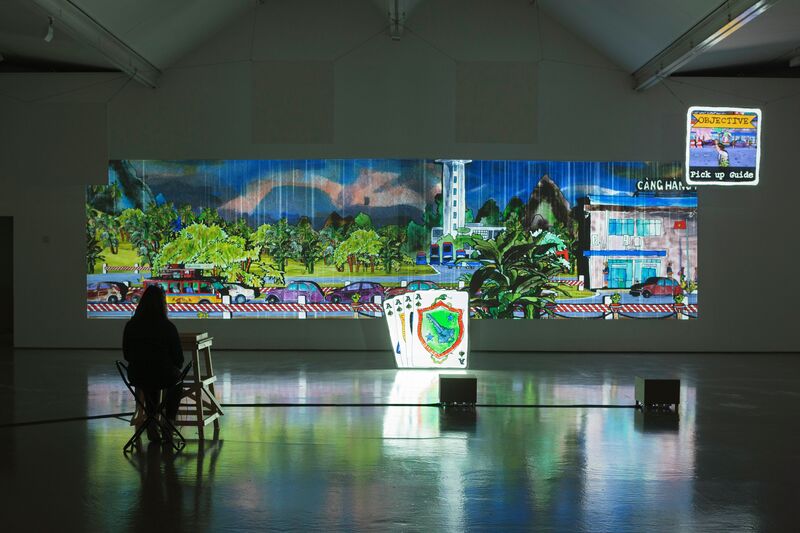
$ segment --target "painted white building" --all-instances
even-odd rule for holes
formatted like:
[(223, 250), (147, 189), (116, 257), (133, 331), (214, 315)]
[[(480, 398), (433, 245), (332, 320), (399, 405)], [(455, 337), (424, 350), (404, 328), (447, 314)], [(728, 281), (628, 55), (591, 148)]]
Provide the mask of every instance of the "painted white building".
[(626, 288), (654, 276), (678, 278), (682, 269), (688, 279), (693, 280), (697, 279), (697, 196), (663, 197), (641, 196), (591, 196), (580, 201), (579, 228), (579, 272), (586, 277), (586, 288)]
[(435, 161), (443, 165), (442, 182), (442, 201), (443, 217), (442, 228), (443, 234), (455, 235), (458, 228), (466, 227), (466, 222), (465, 167), (472, 160), (454, 159), (441, 159)]
[(490, 227), (477, 223), (466, 223), (466, 178), (465, 165), (471, 162), (471, 160), (455, 159), (440, 159), (435, 161), (443, 165), (442, 182), (442, 227), (434, 227), (431, 231), (431, 243), (435, 243), (445, 235), (456, 236), (460, 227), (468, 230), (467, 235), (480, 235), (487, 239), (494, 239), (500, 232), (505, 231), (505, 227)]

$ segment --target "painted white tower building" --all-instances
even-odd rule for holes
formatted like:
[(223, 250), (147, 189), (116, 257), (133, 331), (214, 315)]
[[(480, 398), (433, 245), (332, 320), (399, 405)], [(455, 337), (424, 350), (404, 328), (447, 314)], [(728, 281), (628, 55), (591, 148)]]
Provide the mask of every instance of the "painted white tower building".
[(465, 166), (472, 160), (454, 159), (440, 159), (435, 162), (443, 164), (442, 187), (442, 197), (443, 219), (442, 229), (444, 235), (456, 236), (458, 228), (466, 228), (465, 211), (466, 213)]

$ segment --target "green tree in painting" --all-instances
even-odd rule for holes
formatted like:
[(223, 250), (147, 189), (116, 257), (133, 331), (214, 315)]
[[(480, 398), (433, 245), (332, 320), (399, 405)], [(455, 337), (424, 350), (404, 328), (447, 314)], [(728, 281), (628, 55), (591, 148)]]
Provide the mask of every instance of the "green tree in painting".
[(385, 272), (390, 273), (394, 271), (395, 265), (399, 266), (402, 262), (404, 257), (403, 248), (406, 238), (406, 232), (400, 227), (396, 225), (387, 225), (379, 231), (380, 241), (379, 260)]
[(365, 230), (373, 229), (373, 225), (372, 220), (370, 216), (362, 212), (360, 212), (354, 219), (353, 231), (360, 229)]
[(322, 254), (326, 265), (332, 264), (335, 251), (340, 244), (344, 239), (342, 230), (339, 229), (332, 225), (330, 225), (320, 230), (319, 234), (323, 251)]
[(177, 213), (181, 228), (187, 227), (193, 224), (197, 221), (192, 206), (187, 204), (184, 204), (177, 209)]
[(280, 220), (274, 225), (265, 224), (259, 227), (253, 236), (253, 246), (259, 249), (262, 254), (266, 253), (271, 258), (274, 268), (279, 272), (285, 272), (288, 260), (297, 257), (299, 251), (299, 247), (295, 241), (295, 228), (288, 224), (288, 222), (285, 218)]
[(502, 222), (502, 217), (498, 205), (494, 199), (489, 198), (478, 211), (476, 221), (481, 223), (486, 226), (491, 226), (498, 227)]
[(522, 225), (522, 219), (516, 211), (511, 211), (505, 221), (506, 232), (510, 233), (514, 235), (519, 235), (523, 233), (524, 229)]
[(147, 264), (155, 267), (156, 258), (159, 254), (163, 245), (170, 240), (173, 234), (173, 226), (178, 214), (169, 204), (159, 204), (152, 203), (143, 211), (139, 209), (127, 209), (120, 215), (119, 219), (131, 243), (137, 250), (140, 256), (146, 260)]
[(576, 245), (577, 241), (576, 237), (577, 231), (577, 223), (573, 222), (567, 225), (565, 225), (557, 221), (551, 228), (551, 232), (555, 234), (561, 240), (569, 255), (570, 270), (575, 272), (577, 247)]
[(209, 226), (197, 223), (181, 230), (176, 239), (165, 245), (157, 257), (155, 266), (158, 270), (171, 263), (200, 263), (213, 264), (213, 274), (221, 276), (231, 282), (242, 282), (249, 285), (255, 285), (260, 284), (258, 278), (244, 269), (243, 265), (257, 253), (253, 250), (248, 250), (245, 241), (242, 237), (229, 235), (217, 225)]
[(550, 313), (548, 305), (555, 303), (556, 286), (550, 282), (550, 278), (563, 271), (558, 257), (553, 253), (554, 243), (543, 244), (545, 231), (536, 235), (515, 228), (509, 229), (497, 236), (496, 240), (486, 240), (481, 237), (475, 238), (475, 248), (482, 266), (474, 272), (470, 281), (471, 306), (475, 308), (479, 318), (514, 318), (514, 311), (523, 311), (525, 318), (539, 318), (543, 312)]
[(443, 211), (442, 206), (443, 198), (441, 192), (440, 194), (435, 195), (433, 204), (426, 205), (423, 215), (424, 224), (430, 231), (430, 228), (442, 226)]
[(505, 208), (503, 212), (503, 220), (508, 221), (512, 214), (516, 214), (517, 218), (521, 221), (524, 219), (525, 209), (525, 205), (521, 199), (515, 196), (510, 199)]
[(334, 254), (334, 264), (338, 267), (343, 267), (346, 263), (352, 273), (354, 266), (357, 273), (360, 269), (360, 266), (369, 264), (373, 273), (375, 260), (380, 255), (381, 243), (380, 236), (373, 230), (356, 230), (345, 240), (338, 246)]
[(412, 220), (408, 224), (406, 228), (406, 239), (404, 245), (404, 251), (409, 254), (412, 254), (419, 251), (425, 251), (429, 242), (430, 234), (424, 225), (419, 224)]
[(103, 249), (97, 237), (97, 229), (96, 222), (97, 212), (92, 206), (86, 203), (86, 216), (87, 220), (86, 227), (86, 257), (87, 273), (93, 274), (97, 262), (106, 260), (102, 253)]
[(103, 246), (108, 248), (112, 254), (117, 254), (119, 250), (119, 245), (121, 236), (120, 233), (121, 226), (117, 217), (103, 213), (98, 215), (95, 223), (97, 230), (97, 234), (100, 241)]
[(196, 222), (211, 226), (215, 225), (225, 229), (226, 224), (224, 219), (218, 213), (217, 209), (209, 207), (204, 207), (196, 218)]
[(324, 252), (323, 243), (319, 235), (313, 228), (309, 220), (305, 218), (298, 223), (295, 236), (297, 245), (299, 245), (298, 259), (303, 263), (307, 273), (312, 274), (314, 273), (316, 263), (323, 258)]
[(115, 214), (119, 212), (118, 208), (120, 200), (122, 196), (122, 192), (117, 182), (104, 185), (95, 185), (87, 187), (87, 203), (97, 210), (104, 213)]

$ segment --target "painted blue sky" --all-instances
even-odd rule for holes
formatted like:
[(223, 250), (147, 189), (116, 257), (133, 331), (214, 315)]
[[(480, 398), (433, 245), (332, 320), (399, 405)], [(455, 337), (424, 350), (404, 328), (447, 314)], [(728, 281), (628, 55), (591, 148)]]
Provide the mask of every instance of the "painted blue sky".
[[(343, 215), (356, 213), (366, 206), (376, 210), (403, 206), (420, 211), (440, 192), (442, 166), (433, 160), (354, 159), (350, 160), (224, 160), (128, 161), (131, 167), (155, 192), (176, 205), (203, 202), (230, 212), (278, 218), (296, 211), (309, 216), (327, 216), (332, 208)], [(683, 172), (681, 163), (615, 162), (507, 161), (475, 160), (467, 165), (467, 206), (476, 212), (490, 197), (502, 208), (514, 195), (526, 202), (542, 176), (547, 175), (556, 183), (571, 204), (588, 195), (633, 195), (637, 179), (679, 178)]]

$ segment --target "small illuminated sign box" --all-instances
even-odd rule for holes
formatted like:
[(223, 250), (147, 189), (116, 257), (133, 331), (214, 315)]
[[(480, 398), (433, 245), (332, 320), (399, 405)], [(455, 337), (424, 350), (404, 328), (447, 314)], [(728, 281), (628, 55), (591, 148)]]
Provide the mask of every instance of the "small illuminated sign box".
[(687, 116), (686, 156), (685, 160), (687, 185), (758, 185), (759, 178), (762, 117), (760, 109), (747, 108), (694, 106), (689, 108)]

